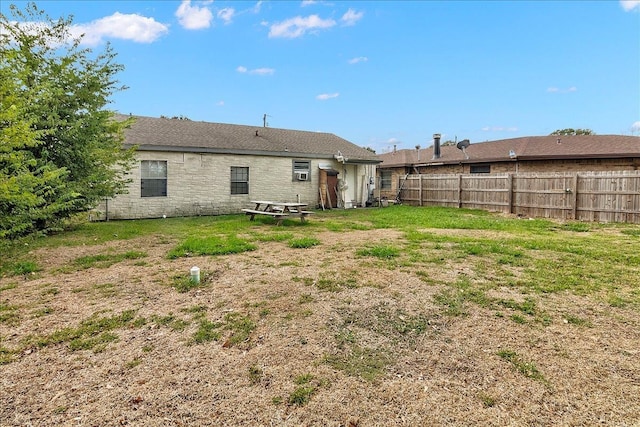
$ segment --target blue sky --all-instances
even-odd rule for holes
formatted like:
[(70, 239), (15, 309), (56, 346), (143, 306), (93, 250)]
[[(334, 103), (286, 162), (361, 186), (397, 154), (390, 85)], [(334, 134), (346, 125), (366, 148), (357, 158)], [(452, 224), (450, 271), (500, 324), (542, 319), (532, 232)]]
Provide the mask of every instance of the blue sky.
[[(393, 149), (431, 146), (433, 133), (441, 133), (444, 139), (470, 139), (472, 143), (523, 136), (545, 135), (562, 128), (589, 128), (599, 134), (640, 134), (640, 1), (186, 1), (41, 1), (35, 3), (53, 18), (73, 15), (74, 31), (85, 34), (85, 45), (99, 52), (109, 41), (126, 69), (117, 76), (129, 89), (114, 96), (111, 108), (122, 113), (149, 116), (184, 116), (196, 120), (262, 126), (265, 113), (269, 127), (329, 132), (381, 153)], [(26, 3), (5, 1), (0, 8), (7, 15), (9, 2), (21, 6)]]

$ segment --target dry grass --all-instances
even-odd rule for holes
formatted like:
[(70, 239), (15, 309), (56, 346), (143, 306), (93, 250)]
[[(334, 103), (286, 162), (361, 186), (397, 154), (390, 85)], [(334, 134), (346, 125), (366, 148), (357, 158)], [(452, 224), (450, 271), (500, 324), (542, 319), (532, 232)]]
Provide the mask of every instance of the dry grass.
[[(283, 241), (258, 242), (256, 251), (230, 255), (169, 259), (166, 254), (180, 242), (164, 238), (141, 238), (98, 245), (42, 249), (31, 254), (46, 269), (29, 278), (0, 278), (0, 316), (7, 315), (0, 328), (0, 416), (1, 426), (188, 426), (221, 425), (281, 426), (564, 425), (606, 425), (629, 426), (640, 425), (640, 327), (637, 307), (610, 305), (600, 299), (568, 292), (526, 293), (518, 288), (501, 286), (480, 295), (461, 285), (455, 289), (442, 283), (463, 283), (476, 276), (491, 280), (479, 265), (456, 259), (431, 264), (427, 271), (402, 264), (402, 250), (393, 262), (373, 256), (357, 256), (357, 252), (377, 241), (381, 247), (402, 247), (405, 237), (397, 230), (315, 232), (318, 244), (296, 249)], [(68, 268), (80, 257), (108, 253), (136, 252), (147, 256), (84, 269)], [(201, 285), (182, 293), (172, 287), (176, 277), (188, 275), (191, 266), (198, 265), (203, 273)], [(455, 236), (471, 236), (482, 231), (456, 230)], [(439, 250), (446, 259), (446, 243)], [(274, 227), (258, 223), (256, 229)], [(510, 272), (520, 274), (517, 265)]]

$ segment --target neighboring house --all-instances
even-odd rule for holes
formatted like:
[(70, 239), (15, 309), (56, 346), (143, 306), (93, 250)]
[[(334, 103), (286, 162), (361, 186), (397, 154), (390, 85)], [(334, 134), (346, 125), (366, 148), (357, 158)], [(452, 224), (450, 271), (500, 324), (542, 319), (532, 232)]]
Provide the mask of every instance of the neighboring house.
[(640, 137), (615, 135), (542, 136), (534, 137), (525, 137), (470, 144), (458, 143), (459, 148), (455, 146), (440, 146), (439, 138), (434, 135), (434, 145), (426, 149), (408, 149), (398, 150), (378, 155), (382, 161), (377, 170), (380, 190), (379, 197), (395, 199), (403, 178), (408, 174), (453, 174), (498, 173), (563, 172), (584, 171), (619, 171), (640, 169)]
[[(136, 163), (128, 175), (130, 182), (127, 193), (105, 201), (96, 210), (98, 219), (124, 219), (240, 213), (241, 209), (251, 207), (251, 200), (301, 201), (313, 207), (337, 207), (362, 206), (371, 198), (376, 166), (380, 161), (374, 153), (337, 136), (329, 133), (279, 129), (267, 127), (202, 122), (177, 119), (142, 117), (135, 117), (135, 123), (125, 131), (125, 147), (136, 146)], [(121, 121), (127, 116), (117, 116)]]

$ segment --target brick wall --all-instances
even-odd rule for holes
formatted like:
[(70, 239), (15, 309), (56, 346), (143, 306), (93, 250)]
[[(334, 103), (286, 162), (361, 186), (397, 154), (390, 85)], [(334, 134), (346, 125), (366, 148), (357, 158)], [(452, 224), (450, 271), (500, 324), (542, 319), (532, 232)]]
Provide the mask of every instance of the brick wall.
[[(239, 213), (241, 209), (251, 205), (250, 201), (258, 199), (270, 200), (297, 201), (308, 203), (310, 207), (316, 207), (318, 198), (319, 163), (328, 164), (332, 161), (302, 158), (297, 160), (311, 160), (311, 172), (309, 181), (293, 181), (292, 158), (185, 153), (155, 152), (141, 151), (137, 153), (138, 164), (130, 171), (129, 177), (131, 181), (128, 194), (120, 195), (99, 205), (91, 216), (96, 219), (104, 219), (107, 211), (110, 219), (156, 218), (161, 217)], [(141, 197), (140, 180), (140, 164), (141, 160), (152, 160), (167, 161), (167, 197)], [(230, 195), (230, 170), (232, 166), (249, 167), (249, 195)]]

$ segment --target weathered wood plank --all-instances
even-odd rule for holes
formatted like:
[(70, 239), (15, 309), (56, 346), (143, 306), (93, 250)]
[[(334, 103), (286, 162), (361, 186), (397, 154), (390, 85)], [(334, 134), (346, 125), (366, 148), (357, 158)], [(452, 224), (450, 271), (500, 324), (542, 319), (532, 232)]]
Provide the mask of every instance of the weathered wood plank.
[(609, 172), (585, 172), (493, 174), (484, 175), (468, 174), (424, 175), (409, 175), (405, 181), (401, 196), (403, 202), (417, 205), (471, 207), (493, 211), (502, 211), (524, 216), (595, 221), (640, 223), (640, 171), (611, 171)]

